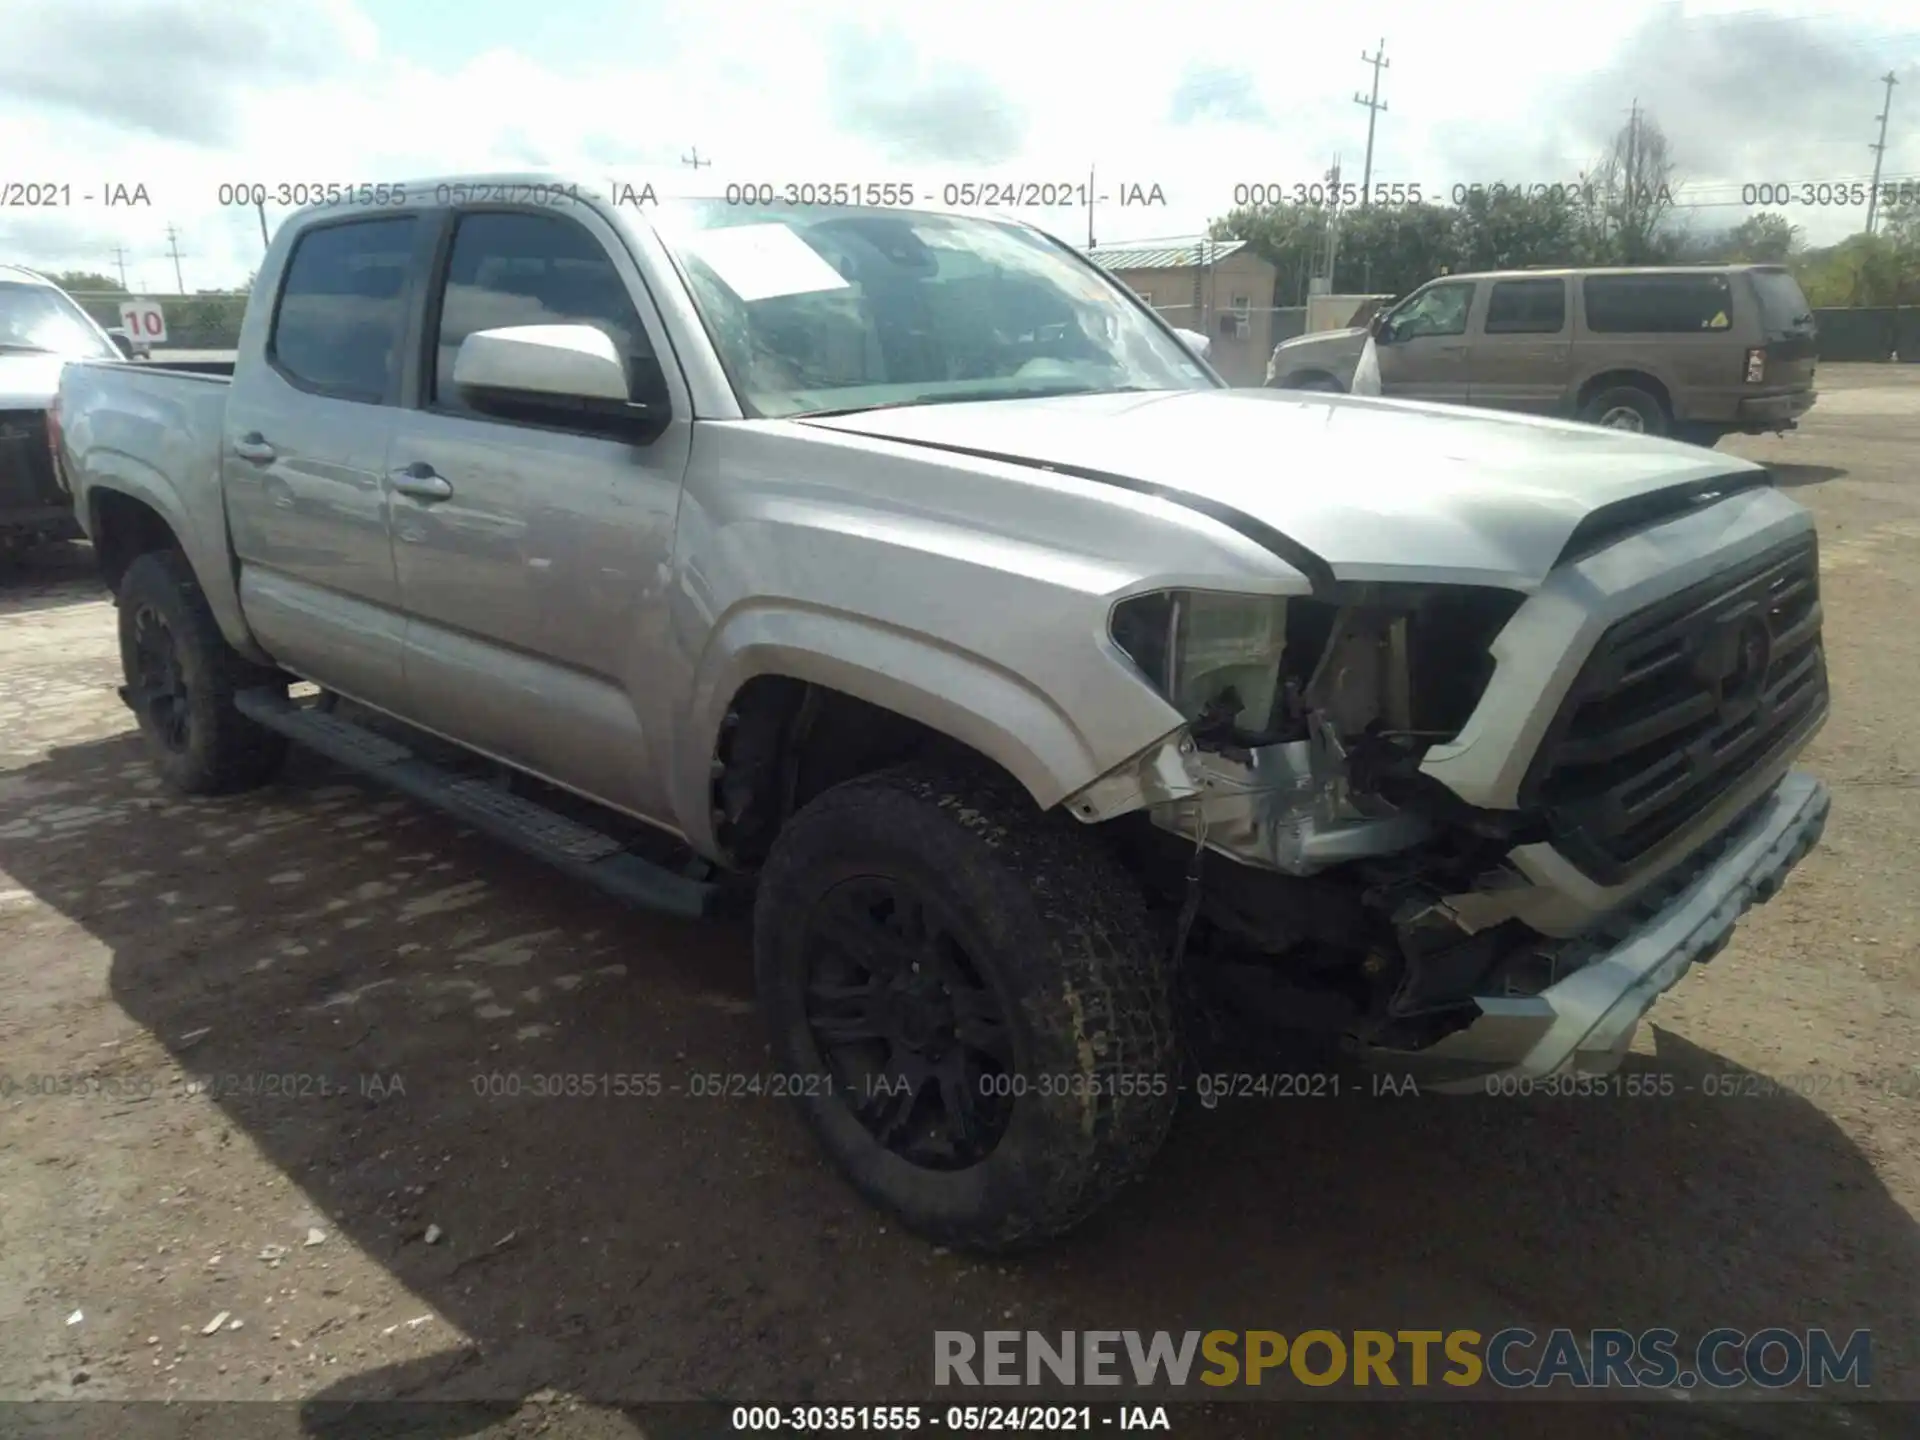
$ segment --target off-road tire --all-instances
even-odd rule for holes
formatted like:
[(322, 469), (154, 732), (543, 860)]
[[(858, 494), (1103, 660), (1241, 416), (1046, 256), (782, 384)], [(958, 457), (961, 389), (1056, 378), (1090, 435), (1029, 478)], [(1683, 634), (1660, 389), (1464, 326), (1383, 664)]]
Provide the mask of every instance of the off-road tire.
[(754, 915), (756, 982), (778, 1072), (813, 1078), (829, 1073), (806, 1017), (806, 921), (812, 906), (837, 883), (855, 876), (884, 875), (917, 884), (961, 924), (969, 958), (1001, 998), (1023, 1085), (997, 1146), (979, 1162), (958, 1171), (921, 1168), (882, 1146), (844, 1099), (797, 1080), (793, 1087), (806, 1120), (835, 1163), (866, 1198), (920, 1235), (960, 1248), (1000, 1253), (1037, 1245), (1077, 1225), (1146, 1169), (1168, 1135), (1178, 1100), (1179, 1052), (1168, 966), (1135, 881), (1082, 827), (1061, 813), (1042, 813), (1016, 784), (999, 774), (910, 765), (848, 781), (817, 796), (782, 828), (760, 877)]
[(1343, 394), (1348, 393), (1348, 387), (1340, 382), (1338, 378), (1330, 375), (1316, 373), (1307, 375), (1290, 383), (1288, 387), (1301, 392)]
[[(117, 594), (119, 641), (129, 700), (138, 719), (153, 762), (168, 785), (184, 794), (209, 795), (242, 791), (262, 785), (275, 776), (289, 749), (286, 737), (260, 726), (237, 711), (232, 701), (237, 690), (286, 683), (285, 675), (245, 660), (224, 639), (186, 557), (177, 551), (152, 551), (136, 557), (123, 575)], [(171, 748), (159, 732), (140, 691), (135, 635), (143, 612), (152, 611), (171, 633), (187, 698), (187, 736), (184, 748)]]
[(1581, 409), (1579, 419), (1597, 426), (1608, 413), (1620, 409), (1629, 409), (1639, 414), (1643, 428), (1639, 433), (1656, 437), (1668, 436), (1672, 428), (1672, 423), (1663, 404), (1656, 396), (1635, 386), (1612, 386), (1594, 395)]

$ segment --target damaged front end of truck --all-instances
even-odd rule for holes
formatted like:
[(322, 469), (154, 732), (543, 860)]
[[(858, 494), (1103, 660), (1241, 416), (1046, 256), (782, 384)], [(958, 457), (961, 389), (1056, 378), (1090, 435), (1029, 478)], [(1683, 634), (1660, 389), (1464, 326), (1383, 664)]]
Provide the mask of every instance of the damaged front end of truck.
[(1189, 723), (1067, 800), (1071, 813), (1106, 830), (1163, 907), (1183, 981), (1206, 1033), (1235, 1047), (1271, 1031), (1331, 1030), (1362, 1058), (1443, 1090), (1479, 1089), (1495, 1077), (1608, 1072), (1620, 1062), (1646, 1009), (1690, 967), (1722, 949), (1740, 912), (1770, 896), (1819, 836), (1829, 801), (1821, 783), (1788, 767), (1828, 713), (1815, 542), (1811, 533), (1757, 538), (1743, 558), (1647, 600), (1657, 557), (1626, 552), (1565, 568), (1534, 593), (1466, 586), (1350, 585), (1308, 598), (1161, 592), (1128, 598), (1113, 609), (1111, 640)]

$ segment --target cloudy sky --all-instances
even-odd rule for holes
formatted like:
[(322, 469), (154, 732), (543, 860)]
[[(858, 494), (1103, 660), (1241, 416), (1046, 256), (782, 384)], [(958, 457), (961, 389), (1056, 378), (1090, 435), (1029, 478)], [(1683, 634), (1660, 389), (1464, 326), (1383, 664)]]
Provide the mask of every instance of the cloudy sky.
[[(964, 7), (830, 0), (795, 6), (753, 0), (0, 0), (0, 185), (70, 184), (70, 205), (0, 208), (0, 260), (114, 274), (118, 246), (135, 289), (172, 291), (171, 225), (188, 290), (242, 282), (262, 250), (255, 211), (220, 207), (222, 182), (368, 182), (481, 170), (553, 168), (689, 191), (745, 180), (906, 180), (935, 195), (950, 181), (1078, 181), (1097, 166), (1096, 236), (1102, 243), (1190, 234), (1231, 206), (1236, 184), (1315, 181), (1338, 153), (1348, 179), (1359, 179), (1368, 113), (1353, 100), (1373, 79), (1360, 54), (1387, 47), (1373, 180), (1421, 184), (1429, 196), (1463, 183), (1572, 181), (1638, 101), (1669, 134), (1693, 225), (1716, 229), (1740, 220), (1742, 184), (1867, 179), (1885, 72), (1897, 72), (1884, 177), (1920, 180), (1920, 21), (1910, 0), (1786, 0), (1777, 8), (1621, 0), (1591, 14), (1464, 0), (1446, 6), (1367, 0), (1329, 6), (1217, 0), (1194, 8), (1113, 0), (968, 0)], [(1863, 211), (1789, 210), (1817, 243), (1860, 228)], [(1086, 213), (1051, 211), (1030, 216), (1076, 242), (1086, 237)], [(146, 186), (150, 207), (106, 208), (98, 199), (109, 185)], [(1166, 205), (1121, 208), (1119, 192), (1159, 185)]]

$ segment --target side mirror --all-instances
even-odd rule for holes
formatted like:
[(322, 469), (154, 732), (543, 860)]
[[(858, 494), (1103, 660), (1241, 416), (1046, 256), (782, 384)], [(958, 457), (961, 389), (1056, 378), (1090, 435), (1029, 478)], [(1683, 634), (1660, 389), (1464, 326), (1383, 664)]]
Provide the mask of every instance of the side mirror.
[(627, 365), (608, 334), (590, 325), (530, 325), (472, 332), (460, 345), (453, 367), (453, 383), (463, 390), (501, 393), (503, 398), (548, 399), (559, 401), (609, 402), (625, 407), (630, 395)]
[(1367, 326), (1368, 334), (1378, 342), (1386, 337), (1388, 315), (1386, 311), (1378, 311), (1370, 319)]
[(106, 330), (108, 337), (124, 358), (130, 360), (136, 358), (136, 352), (132, 339), (124, 329), (117, 327)]
[(1188, 347), (1204, 360), (1210, 358), (1211, 338), (1203, 334), (1182, 328), (1176, 328), (1175, 332)]

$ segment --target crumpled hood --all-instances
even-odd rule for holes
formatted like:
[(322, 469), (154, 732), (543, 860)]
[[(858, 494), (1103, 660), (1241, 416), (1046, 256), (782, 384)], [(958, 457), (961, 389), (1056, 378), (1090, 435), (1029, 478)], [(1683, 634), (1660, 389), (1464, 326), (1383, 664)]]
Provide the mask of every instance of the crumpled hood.
[(44, 409), (57, 392), (60, 374), (66, 362), (65, 356), (37, 353), (0, 353), (0, 410)]
[(1605, 507), (1724, 476), (1746, 484), (1765, 467), (1701, 448), (1579, 424), (1435, 405), (1279, 390), (1249, 389), (1080, 396), (906, 407), (802, 421), (808, 425), (1083, 474), (1184, 497), (1275, 531), (1324, 563), (1323, 579), (1476, 583), (1528, 590), (1544, 579), (1583, 520)]

